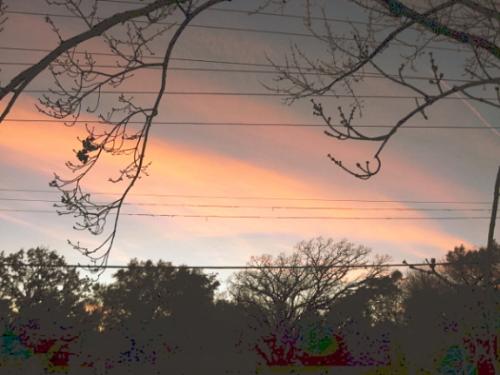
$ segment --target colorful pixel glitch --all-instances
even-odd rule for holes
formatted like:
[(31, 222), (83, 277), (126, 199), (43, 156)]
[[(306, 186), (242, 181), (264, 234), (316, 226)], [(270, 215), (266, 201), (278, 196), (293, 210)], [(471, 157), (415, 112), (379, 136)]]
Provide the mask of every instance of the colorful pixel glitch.
[(328, 329), (313, 328), (308, 330), (305, 334), (293, 339), (285, 334), (281, 338), (274, 334), (264, 337), (262, 345), (257, 345), (256, 349), (267, 367), (277, 370), (284, 367), (289, 368), (300, 368), (305, 369), (309, 367), (313, 368), (322, 367), (328, 368), (335, 367), (361, 367), (386, 366), (390, 364), (389, 340), (385, 337), (371, 338), (366, 337), (362, 338), (370, 345), (362, 345), (370, 350), (352, 350), (348, 341), (345, 337)]

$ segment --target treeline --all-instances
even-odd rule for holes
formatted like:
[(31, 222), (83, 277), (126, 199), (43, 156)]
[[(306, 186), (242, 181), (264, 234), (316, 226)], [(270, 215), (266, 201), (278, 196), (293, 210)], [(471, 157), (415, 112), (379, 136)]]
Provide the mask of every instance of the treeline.
[(230, 278), (224, 297), (218, 296), (220, 286), (215, 275), (183, 267), (173, 267), (170, 263), (132, 260), (127, 267), (116, 272), (111, 283), (100, 283), (82, 275), (55, 252), (40, 248), (8, 254), (0, 252), (0, 374), (33, 374), (56, 373), (83, 374), (249, 374), (263, 373), (408, 374), (466, 374), (489, 375), (500, 374), (500, 247), (466, 250), (462, 245), (449, 252), (443, 260), (449, 264), (437, 266), (432, 260), (428, 266), (401, 272), (387, 267), (387, 257), (372, 256), (369, 249), (344, 241), (318, 238), (299, 243), (289, 255), (253, 257), (247, 265), (254, 267), (236, 273)]

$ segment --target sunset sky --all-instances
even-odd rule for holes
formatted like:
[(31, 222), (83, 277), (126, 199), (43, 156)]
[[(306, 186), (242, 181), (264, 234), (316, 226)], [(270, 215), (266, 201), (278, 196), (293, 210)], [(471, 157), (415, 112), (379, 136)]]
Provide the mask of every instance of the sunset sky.
[[(178, 264), (201, 265), (244, 265), (253, 254), (289, 252), (298, 241), (318, 236), (346, 239), (372, 248), (375, 254), (389, 254), (394, 261), (420, 261), (427, 257), (439, 258), (456, 245), (481, 246), (486, 242), (494, 182), (499, 160), (500, 133), (490, 126), (498, 126), (498, 113), (460, 99), (443, 101), (428, 111), (429, 121), (417, 116), (408, 125), (474, 126), (478, 129), (401, 129), (389, 143), (382, 155), (382, 172), (366, 181), (358, 180), (339, 169), (325, 156), (330, 152), (348, 163), (369, 160), (376, 145), (337, 141), (324, 135), (324, 127), (219, 126), (190, 125), (185, 122), (321, 124), (307, 98), (288, 106), (281, 97), (234, 95), (167, 95), (162, 103), (147, 155), (152, 164), (149, 173), (133, 188), (123, 212), (200, 217), (122, 216), (118, 236), (109, 260), (110, 264), (126, 264), (129, 259), (162, 259)], [(25, 93), (5, 122), (0, 125), (0, 250), (11, 252), (36, 246), (46, 246), (61, 253), (71, 262), (86, 263), (86, 259), (67, 246), (67, 238), (90, 245), (99, 243), (99, 238), (73, 230), (73, 217), (57, 215), (51, 203), (13, 200), (59, 200), (48, 184), (54, 174), (69, 175), (64, 161), (76, 160), (72, 150), (79, 148), (78, 136), (85, 137), (83, 123), (67, 128), (62, 123), (17, 121), (50, 119), (36, 111), (37, 94)], [(267, 64), (266, 57), (281, 63), (293, 43), (304, 47), (312, 57), (324, 55), (324, 49), (315, 39), (303, 36), (195, 28), (186, 31), (175, 50), (174, 57)], [(40, 0), (6, 1), (11, 13), (0, 38), (0, 47), (50, 49), (58, 44), (43, 16), (26, 14), (32, 12), (64, 14), (64, 9), (48, 8)], [(275, 85), (272, 73), (186, 71), (172, 70), (168, 79), (168, 92), (195, 92), (270, 93), (263, 85)], [(193, 24), (306, 33), (302, 20), (286, 17), (225, 12), (220, 9), (253, 10), (257, 2), (237, 0), (201, 15)], [(392, 125), (401, 113), (414, 106), (414, 99), (365, 99), (363, 115), (356, 123), (364, 125)], [(100, 200), (110, 199), (119, 187), (106, 180), (120, 169), (118, 160), (105, 160), (85, 187)], [(405, 90), (380, 79), (367, 79), (358, 88), (363, 95), (408, 95)], [(154, 91), (158, 86), (159, 71), (149, 70), (135, 77), (122, 87), (129, 91)], [(35, 62), (43, 56), (43, 52), (2, 49), (0, 63)], [(340, 19), (363, 20), (363, 14), (339, 0), (329, 7), (329, 16)], [(271, 71), (272, 67), (237, 66), (175, 61), (172, 66), (257, 70)], [(457, 60), (451, 52), (435, 53), (449, 77), (458, 77)], [(68, 37), (84, 29), (77, 19), (53, 18)], [(26, 66), (3, 65), (0, 77), (2, 85)], [(102, 15), (138, 5), (102, 1)], [(350, 104), (349, 99), (329, 99), (322, 100), (337, 123), (336, 106)], [(28, 88), (44, 90), (53, 84), (45, 74)], [(103, 43), (91, 41), (81, 49), (104, 51)], [(287, 14), (304, 14), (300, 6), (292, 4), (283, 11)], [(6, 209), (50, 210), (54, 213), (11, 212)], [(473, 209), (468, 211), (415, 211), (421, 209)], [(434, 217), (462, 217), (458, 220), (430, 220)], [(418, 74), (429, 75), (429, 67), (421, 65)], [(103, 101), (102, 106), (109, 105), (116, 96), (109, 95)], [(408, 201), (429, 202), (469, 202), (465, 203), (412, 203)], [(144, 101), (154, 96), (136, 94)], [(162, 54), (161, 43), (156, 43), (157, 53)], [(339, 30), (346, 30), (346, 24), (338, 23)], [(85, 114), (83, 119), (92, 120), (94, 115)], [(414, 218), (402, 220), (386, 218)]]

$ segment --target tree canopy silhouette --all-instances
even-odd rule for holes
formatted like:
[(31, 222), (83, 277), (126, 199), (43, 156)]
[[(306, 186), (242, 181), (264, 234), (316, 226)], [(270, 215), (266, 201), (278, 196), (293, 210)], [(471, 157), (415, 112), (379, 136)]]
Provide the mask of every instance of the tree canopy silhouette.
[[(281, 254), (275, 257), (268, 255), (252, 258), (248, 265), (259, 269), (242, 271), (235, 274), (230, 283), (229, 289), (232, 297), (238, 305), (244, 306), (253, 322), (254, 329), (258, 329), (261, 335), (258, 348), (269, 363), (282, 363), (288, 357), (298, 356), (296, 352), (303, 338), (304, 333), (312, 329), (320, 329), (326, 325), (321, 323), (330, 312), (339, 313), (334, 306), (338, 305), (348, 307), (344, 311), (347, 315), (354, 316), (365, 308), (370, 298), (376, 299), (376, 285), (382, 286), (378, 279), (386, 273), (384, 265), (388, 258), (384, 256), (376, 256), (371, 262), (368, 257), (371, 251), (366, 247), (358, 246), (346, 241), (335, 242), (331, 239), (316, 238), (298, 243), (291, 255)], [(337, 327), (330, 324), (327, 329), (334, 332)], [(357, 299), (363, 291), (367, 292), (361, 300)], [(363, 265), (370, 265), (369, 270), (363, 270)], [(354, 264), (361, 267), (353, 269)]]
[(91, 281), (87, 278), (81, 277), (75, 269), (67, 266), (65, 259), (54, 251), (38, 247), (26, 251), (22, 250), (15, 253), (7, 254), (0, 252), (0, 322), (0, 330), (3, 337), (0, 350), (0, 368), (2, 368), (2, 355), (9, 354), (21, 362), (19, 373), (42, 373), (46, 370), (56, 368), (60, 357), (66, 357), (70, 352), (76, 338), (95, 327), (95, 320), (84, 310), (91, 297)]
[(498, 245), (491, 249), (483, 248), (467, 250), (462, 245), (447, 253), (446, 260), (452, 263), (433, 269), (413, 269), (404, 284), (403, 297), (403, 316), (400, 341), (410, 366), (432, 369), (451, 367), (454, 371), (471, 371), (475, 368), (479, 373), (492, 374), (499, 373), (498, 336), (500, 332), (500, 294), (498, 289), (500, 260)]
[(69, 319), (79, 320), (90, 292), (91, 282), (86, 278), (81, 277), (74, 268), (68, 268), (64, 258), (55, 252), (42, 248), (34, 248), (26, 251), (22, 250), (9, 254), (0, 251), (0, 298), (7, 307), (12, 317), (18, 318), (23, 317), (50, 320), (64, 316)]
[[(483, 248), (468, 250), (461, 246), (447, 253), (448, 264), (410, 270), (407, 274), (396, 271), (388, 272), (381, 257), (369, 260), (369, 249), (349, 243), (317, 238), (302, 242), (288, 255), (254, 257), (249, 263), (260, 268), (238, 272), (230, 282), (228, 298), (213, 298), (219, 286), (215, 276), (183, 267), (173, 267), (171, 263), (133, 260), (107, 283), (99, 283), (82, 277), (55, 252), (40, 248), (10, 254), (0, 253), (0, 372), (13, 375), (30, 373), (109, 374), (168, 373), (191, 374), (200, 372), (238, 374), (304, 371), (314, 368), (341, 373), (361, 375), (403, 373), (427, 374), (470, 373), (490, 375), (498, 372), (500, 360), (498, 341), (500, 327), (497, 254)], [(375, 265), (370, 270), (348, 267), (355, 264)]]

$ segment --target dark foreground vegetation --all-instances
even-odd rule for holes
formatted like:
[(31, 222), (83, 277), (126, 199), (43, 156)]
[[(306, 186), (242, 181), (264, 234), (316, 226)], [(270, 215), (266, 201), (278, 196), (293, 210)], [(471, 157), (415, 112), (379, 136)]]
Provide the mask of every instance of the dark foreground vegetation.
[[(132, 260), (127, 267), (116, 272), (111, 283), (100, 283), (82, 276), (55, 252), (39, 248), (10, 254), (0, 253), (0, 374), (34, 374), (57, 373), (82, 374), (253, 374), (257, 373), (414, 374), (464, 374), (489, 375), (500, 374), (500, 258), (498, 246), (467, 251), (461, 246), (446, 254), (445, 265), (435, 265), (432, 260), (428, 266), (403, 273), (385, 266), (387, 258), (370, 256), (370, 250), (345, 242), (335, 242), (319, 238), (299, 244), (290, 255), (254, 257), (248, 264), (257, 268), (237, 272), (230, 281), (224, 297), (218, 296), (219, 283), (214, 275), (183, 267), (173, 267), (170, 263)], [(361, 264), (367, 268), (352, 268)]]

